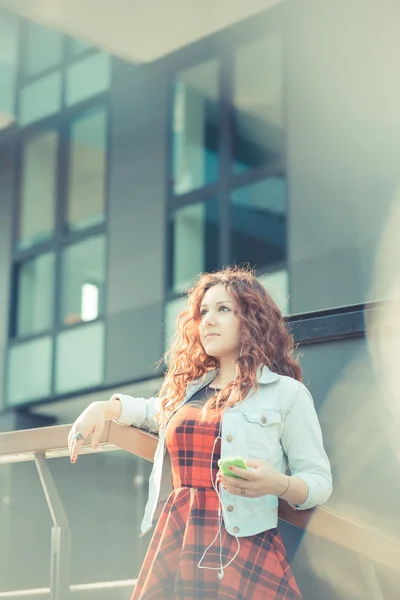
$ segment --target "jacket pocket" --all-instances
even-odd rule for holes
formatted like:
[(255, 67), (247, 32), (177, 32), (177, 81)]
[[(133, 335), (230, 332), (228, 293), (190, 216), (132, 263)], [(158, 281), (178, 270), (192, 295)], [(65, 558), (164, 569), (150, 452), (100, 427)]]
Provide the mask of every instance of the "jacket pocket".
[(282, 424), (282, 415), (280, 412), (268, 410), (262, 411), (256, 411), (246, 412), (242, 413), (245, 420), (251, 423), (257, 424), (263, 427), (270, 427)]
[(249, 450), (254, 458), (258, 458), (262, 460), (276, 460), (282, 458), (283, 451), (280, 440), (282, 429), (283, 417), (281, 412), (273, 410), (258, 410), (254, 411), (249, 411), (242, 413), (247, 436)]

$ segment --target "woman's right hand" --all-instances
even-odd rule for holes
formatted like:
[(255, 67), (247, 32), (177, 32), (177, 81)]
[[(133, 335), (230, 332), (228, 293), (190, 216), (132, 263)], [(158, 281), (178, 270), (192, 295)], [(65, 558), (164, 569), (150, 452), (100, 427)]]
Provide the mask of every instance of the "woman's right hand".
[[(78, 457), (81, 448), (86, 438), (91, 434), (91, 445), (94, 451), (98, 451), (98, 444), (107, 419), (107, 406), (108, 402), (94, 402), (87, 407), (75, 421), (70, 431), (68, 438), (68, 445), (71, 463), (75, 463)], [(80, 432), (84, 437), (76, 441), (75, 435)]]

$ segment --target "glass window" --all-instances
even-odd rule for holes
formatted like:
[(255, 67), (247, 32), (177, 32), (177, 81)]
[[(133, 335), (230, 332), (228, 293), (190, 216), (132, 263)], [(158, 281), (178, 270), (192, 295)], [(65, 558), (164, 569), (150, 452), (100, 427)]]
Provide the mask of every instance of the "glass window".
[(179, 74), (175, 83), (173, 117), (173, 188), (176, 195), (182, 194), (201, 187), (216, 180), (218, 176), (219, 100), (219, 63), (215, 59), (200, 64)]
[(52, 67), (60, 63), (62, 58), (63, 42), (63, 37), (60, 33), (31, 21), (27, 21), (27, 38), (25, 60), (26, 73), (29, 75), (34, 75)]
[(21, 125), (25, 125), (32, 123), (56, 113), (61, 109), (61, 90), (62, 82), (61, 73), (54, 73), (24, 87), (20, 93), (20, 106), (19, 121)]
[(286, 245), (287, 231), (286, 182), (284, 178), (274, 177), (236, 189), (231, 195), (231, 246), (232, 262), (239, 264), (246, 261), (259, 270), (263, 267), (284, 262), (286, 258)]
[(168, 348), (177, 329), (176, 321), (179, 315), (187, 306), (188, 301), (186, 296), (178, 298), (167, 303), (166, 308), (165, 335), (165, 349)]
[(111, 58), (109, 54), (105, 53), (97, 53), (69, 66), (67, 71), (66, 86), (66, 99), (67, 105), (72, 105), (109, 89), (111, 78)]
[(62, 258), (61, 321), (65, 326), (81, 322), (94, 320), (103, 314), (105, 287), (105, 241), (104, 236), (93, 236), (84, 241), (68, 247), (63, 250)]
[(283, 139), (282, 94), (281, 39), (279, 33), (274, 33), (240, 47), (236, 53), (234, 71), (233, 109), (232, 113), (233, 123), (233, 167), (235, 172), (242, 172), (266, 163), (277, 162), (281, 160), (283, 148)]
[(21, 265), (18, 272), (18, 288), (16, 335), (27, 335), (44, 331), (50, 329), (53, 321), (54, 272), (54, 264), (55, 262), (53, 254), (44, 254), (34, 259), (26, 262)]
[(192, 204), (178, 210), (172, 215), (170, 225), (170, 241), (171, 287), (176, 292), (182, 291), (197, 274), (205, 270), (210, 271), (215, 270), (219, 264), (219, 202), (214, 199), (207, 202)]
[(57, 132), (48, 132), (26, 140), (22, 150), (21, 202), (21, 206), (19, 218), (19, 248), (25, 248), (49, 240), (53, 234), (54, 224), (57, 163), (58, 137)]
[(56, 346), (56, 393), (62, 393), (97, 385), (103, 381), (104, 365), (104, 322), (97, 322), (85, 326), (61, 332), (58, 336)]
[(12, 116), (15, 112), (15, 84), (17, 64), (18, 21), (17, 16), (7, 11), (0, 9), (0, 113), (5, 113)]
[(69, 41), (69, 49), (70, 53), (73, 57), (81, 54), (93, 48), (93, 46), (92, 45), (81, 40), (76, 38), (71, 38)]
[(94, 225), (104, 220), (105, 198), (106, 152), (107, 121), (105, 109), (98, 109), (73, 122), (71, 130), (70, 153), (70, 163), (68, 187), (67, 223), (69, 229), (79, 229)]
[(289, 280), (288, 271), (285, 269), (281, 269), (275, 271), (269, 272), (263, 275), (258, 278), (267, 291), (275, 302), (282, 313), (282, 315), (286, 316), (290, 314)]
[(45, 337), (9, 347), (8, 362), (7, 396), (9, 404), (16, 404), (48, 396), (51, 390), (52, 341), (51, 337)]

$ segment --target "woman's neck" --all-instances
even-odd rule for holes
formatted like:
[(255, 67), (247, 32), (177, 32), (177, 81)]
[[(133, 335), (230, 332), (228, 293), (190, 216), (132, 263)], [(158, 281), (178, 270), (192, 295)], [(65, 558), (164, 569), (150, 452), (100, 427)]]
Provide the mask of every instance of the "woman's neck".
[(234, 359), (224, 360), (220, 360), (220, 363), (218, 373), (212, 383), (214, 386), (222, 388), (230, 383), (235, 380), (237, 373), (236, 368), (236, 358)]

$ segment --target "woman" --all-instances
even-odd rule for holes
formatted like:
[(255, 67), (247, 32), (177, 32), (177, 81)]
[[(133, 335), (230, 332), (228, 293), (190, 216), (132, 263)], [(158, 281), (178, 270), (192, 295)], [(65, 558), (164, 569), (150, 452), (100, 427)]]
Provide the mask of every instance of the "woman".
[[(310, 394), (300, 381), (302, 371), (293, 358), (293, 340), (287, 331), (279, 309), (251, 271), (237, 268), (228, 268), (217, 273), (200, 275), (190, 292), (188, 309), (179, 316), (176, 337), (168, 353), (169, 367), (158, 398), (146, 399), (114, 394), (108, 402), (97, 402), (89, 406), (73, 425), (69, 438), (71, 461), (75, 462), (84, 439), (91, 433), (95, 450), (106, 419), (158, 432), (159, 440), (149, 484), (149, 497), (142, 525), (143, 534), (151, 527), (163, 478), (171, 477), (168, 464), (171, 460), (173, 489), (161, 513), (131, 600), (198, 598), (269, 600), (297, 600), (302, 598), (286, 558), (283, 543), (277, 529), (278, 498), (282, 498), (298, 509), (309, 509), (329, 499), (332, 489), (330, 465), (324, 450), (320, 427)], [(232, 477), (219, 472), (217, 460), (238, 454), (246, 459), (246, 468), (231, 467)]]

